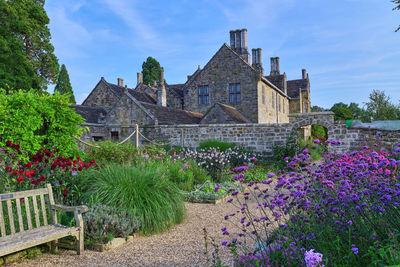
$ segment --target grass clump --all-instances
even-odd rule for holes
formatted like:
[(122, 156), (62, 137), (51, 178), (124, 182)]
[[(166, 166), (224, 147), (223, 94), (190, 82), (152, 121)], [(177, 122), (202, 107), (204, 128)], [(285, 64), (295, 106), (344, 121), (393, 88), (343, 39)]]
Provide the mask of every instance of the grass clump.
[(82, 184), (86, 185), (86, 192), (84, 197), (87, 203), (98, 203), (127, 210), (134, 216), (139, 216), (141, 221), (142, 228), (141, 232), (145, 235), (162, 232), (170, 227), (183, 221), (186, 213), (183, 195), (177, 185), (167, 179), (166, 175), (162, 168), (154, 164), (140, 164), (136, 166), (123, 166), (111, 163), (99, 168), (90, 170), (82, 176)]

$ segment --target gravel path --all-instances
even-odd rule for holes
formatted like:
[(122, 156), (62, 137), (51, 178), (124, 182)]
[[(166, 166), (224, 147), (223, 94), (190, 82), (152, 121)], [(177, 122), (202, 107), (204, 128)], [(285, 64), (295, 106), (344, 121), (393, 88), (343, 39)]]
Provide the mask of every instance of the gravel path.
[[(231, 203), (224, 203), (216, 205), (210, 204), (186, 203), (187, 211), (187, 219), (181, 224), (176, 226), (169, 231), (164, 233), (147, 237), (141, 237), (134, 239), (123, 245), (112, 250), (101, 253), (87, 250), (82, 255), (78, 256), (75, 251), (62, 251), (60, 254), (56, 255), (46, 253), (33, 260), (22, 260), (8, 266), (207, 266), (206, 257), (204, 254), (204, 240), (203, 229), (205, 226), (210, 237), (214, 237), (217, 244), (221, 244), (222, 241), (228, 239), (221, 234), (220, 228), (231, 225), (224, 220), (225, 215), (233, 213), (237, 210)], [(229, 251), (225, 248), (221, 248), (220, 253), (221, 258), (225, 264), (232, 264)], [(209, 244), (209, 253), (211, 253), (212, 246)]]

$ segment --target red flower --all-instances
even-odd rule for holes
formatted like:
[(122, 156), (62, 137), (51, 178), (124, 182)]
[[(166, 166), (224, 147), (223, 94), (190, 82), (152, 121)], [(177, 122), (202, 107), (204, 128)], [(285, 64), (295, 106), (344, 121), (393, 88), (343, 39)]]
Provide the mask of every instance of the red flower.
[(83, 169), (81, 165), (78, 169), (79, 171), (83, 171), (81, 170)]
[(6, 170), (9, 174), (10, 173), (12, 172), (12, 168), (8, 166), (7, 165)]
[(42, 174), (40, 177), (40, 181), (45, 181), (45, 178)]
[(18, 178), (17, 179), (18, 182), (23, 182), (24, 180), (24, 178), (22, 177), (20, 177)]
[(24, 171), (22, 169), (18, 171), (19, 175), (23, 175)]
[(17, 150), (20, 150), (20, 146), (21, 145), (17, 144), (13, 147)]
[(12, 142), (11, 141), (7, 141), (6, 144), (7, 147), (11, 147), (12, 146)]
[(63, 181), (61, 180), (59, 180), (59, 184), (62, 185), (63, 183)]
[(30, 171), (28, 169), (26, 172), (25, 170), (25, 175), (28, 176), (30, 175)]
[(32, 169), (30, 172), (31, 175), (35, 174), (35, 170)]
[(68, 190), (66, 189), (64, 189), (63, 192), (64, 197), (67, 197)]
[(14, 170), (13, 173), (14, 176), (18, 176), (18, 174), (19, 174), (17, 170)]

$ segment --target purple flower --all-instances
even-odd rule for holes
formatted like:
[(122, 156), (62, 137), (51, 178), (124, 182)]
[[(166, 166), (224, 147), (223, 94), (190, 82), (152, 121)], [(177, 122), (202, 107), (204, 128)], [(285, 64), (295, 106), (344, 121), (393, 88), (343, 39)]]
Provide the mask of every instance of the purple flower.
[(356, 245), (351, 245), (353, 246), (351, 249), (354, 253), (356, 256), (358, 253), (358, 248), (354, 246)]
[(234, 196), (238, 194), (239, 192), (238, 191), (234, 191), (232, 194), (232, 196)]
[(320, 140), (318, 139), (316, 139), (313, 141), (315, 144), (319, 144), (320, 142)]
[(310, 250), (305, 252), (304, 257), (305, 255), (305, 259), (306, 265), (308, 267), (312, 267), (323, 266), (325, 265), (319, 263), (322, 263), (323, 259), (322, 260), (323, 255), (320, 253), (315, 253), (313, 248)]
[(214, 191), (214, 192), (218, 192), (218, 191), (221, 187), (222, 186), (218, 184), (215, 188)]
[(277, 176), (273, 173), (270, 173), (266, 176), (269, 178), (273, 178), (271, 177)]

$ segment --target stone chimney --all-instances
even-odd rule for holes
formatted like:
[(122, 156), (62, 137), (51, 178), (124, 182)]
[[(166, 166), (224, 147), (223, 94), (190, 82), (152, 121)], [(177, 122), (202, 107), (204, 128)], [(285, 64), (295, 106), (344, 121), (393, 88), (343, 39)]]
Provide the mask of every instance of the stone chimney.
[(139, 72), (137, 74), (137, 85), (142, 84), (143, 84), (143, 73)]
[(124, 87), (122, 86), (124, 86), (123, 83), (124, 80), (121, 78), (117, 78), (117, 82), (118, 86)]
[(165, 107), (167, 106), (166, 95), (166, 91), (164, 79), (164, 70), (162, 67), (159, 74), (159, 79), (157, 89), (157, 105)]
[(280, 75), (279, 61), (279, 57), (272, 57), (270, 58), (271, 64), (271, 70), (270, 74), (271, 76), (274, 75)]
[(239, 29), (234, 31), (230, 31), (230, 44), (231, 48), (241, 56), (244, 60), (250, 64), (250, 55), (248, 51), (247, 40), (247, 29)]
[(284, 72), (283, 77), (283, 82), (282, 80), (283, 84), (283, 90), (286, 95), (287, 93), (287, 77), (286, 72)]
[(306, 79), (307, 77), (307, 73), (306, 69), (302, 69), (302, 79)]
[(261, 48), (255, 48), (257, 49), (252, 49), (252, 66), (260, 71), (261, 75), (264, 75), (264, 70), (262, 64)]

